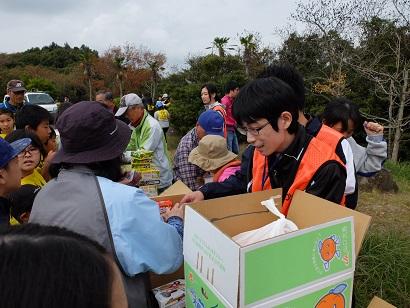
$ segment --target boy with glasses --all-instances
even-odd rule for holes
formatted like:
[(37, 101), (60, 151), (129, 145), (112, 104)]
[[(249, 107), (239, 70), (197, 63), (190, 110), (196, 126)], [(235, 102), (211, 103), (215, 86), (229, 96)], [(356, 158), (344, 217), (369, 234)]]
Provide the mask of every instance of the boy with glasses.
[(298, 122), (298, 111), (295, 94), (291, 87), (277, 78), (261, 78), (248, 83), (240, 92), (233, 107), (234, 117), (246, 135), (250, 146), (246, 149), (242, 158), (241, 170), (221, 183), (210, 183), (203, 186), (197, 191), (186, 195), (181, 202), (192, 202), (248, 192), (253, 192), (282, 187), (282, 211), (286, 216), (294, 193), (296, 189), (302, 190), (333, 202), (341, 203), (343, 198), (346, 179), (346, 170), (343, 163), (337, 156), (331, 147), (306, 133), (304, 129)]
[(6, 141), (0, 138), (0, 225), (9, 225), (10, 213), (10, 201), (5, 198), (6, 195), (16, 190), (20, 187), (21, 172), (18, 164), (18, 160), (17, 156), (31, 143), (30, 139), (21, 139), (17, 141), (10, 144)]

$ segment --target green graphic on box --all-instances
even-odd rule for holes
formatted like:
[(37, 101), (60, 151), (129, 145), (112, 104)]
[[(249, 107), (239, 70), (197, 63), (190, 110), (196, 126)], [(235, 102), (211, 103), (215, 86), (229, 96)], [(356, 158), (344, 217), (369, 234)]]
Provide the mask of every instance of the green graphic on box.
[(187, 262), (184, 262), (185, 284), (186, 284), (185, 297), (185, 301), (186, 307), (191, 308), (195, 308), (216, 307), (221, 308), (226, 307), (224, 303), (218, 298), (201, 278), (195, 272), (190, 266)]
[(345, 271), (349, 269), (353, 270), (353, 264), (352, 221), (349, 220), (316, 229), (310, 230), (303, 234), (273, 243), (245, 252), (244, 260), (245, 266), (244, 289), (245, 293), (245, 304), (251, 304), (266, 298), (330, 276)]
[(351, 307), (351, 295), (353, 284), (353, 279), (347, 279), (347, 280), (325, 288), (290, 301), (275, 307), (280, 308), (294, 308), (317, 307), (319, 308), (324, 307)]

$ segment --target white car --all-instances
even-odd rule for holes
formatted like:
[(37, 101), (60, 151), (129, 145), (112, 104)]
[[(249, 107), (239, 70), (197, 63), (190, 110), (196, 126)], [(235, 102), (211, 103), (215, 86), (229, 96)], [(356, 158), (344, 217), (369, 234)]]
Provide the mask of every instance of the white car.
[(58, 106), (57, 105), (52, 97), (48, 94), (44, 92), (26, 92), (24, 96), (25, 98), (25, 103), (28, 104), (35, 104), (40, 106), (44, 108), (54, 117), (56, 116)]

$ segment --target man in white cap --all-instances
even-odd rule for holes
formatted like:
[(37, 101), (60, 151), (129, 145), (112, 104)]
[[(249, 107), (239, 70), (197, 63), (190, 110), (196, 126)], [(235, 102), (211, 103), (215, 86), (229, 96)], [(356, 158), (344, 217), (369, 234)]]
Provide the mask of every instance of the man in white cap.
[(158, 186), (160, 192), (161, 192), (171, 185), (173, 176), (172, 173), (171, 164), (163, 131), (158, 121), (148, 114), (143, 105), (142, 100), (139, 96), (133, 93), (122, 96), (120, 103), (120, 107), (115, 115), (117, 117), (124, 115), (130, 120), (130, 125), (134, 129), (126, 151), (134, 151), (143, 148), (143, 149), (153, 151), (153, 164), (160, 170), (160, 183)]

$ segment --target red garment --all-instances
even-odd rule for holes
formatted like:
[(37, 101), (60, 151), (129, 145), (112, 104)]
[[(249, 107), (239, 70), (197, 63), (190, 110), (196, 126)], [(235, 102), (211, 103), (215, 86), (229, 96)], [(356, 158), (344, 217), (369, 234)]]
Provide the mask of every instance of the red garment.
[(229, 130), (230, 129), (234, 129), (236, 126), (236, 122), (234, 118), (233, 119), (232, 108), (234, 100), (234, 99), (230, 97), (227, 95), (225, 95), (221, 100), (221, 105), (222, 103), (225, 107), (226, 113), (226, 124)]

